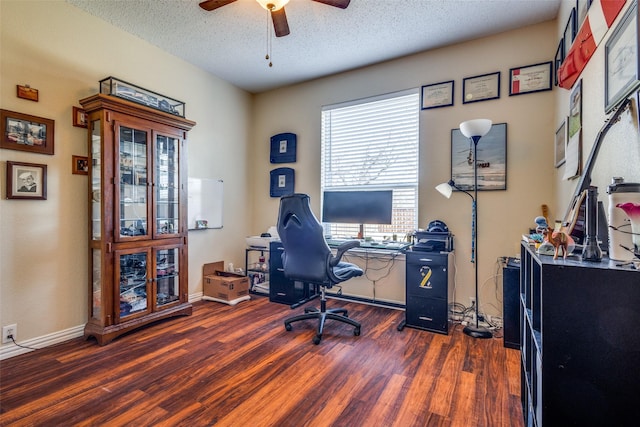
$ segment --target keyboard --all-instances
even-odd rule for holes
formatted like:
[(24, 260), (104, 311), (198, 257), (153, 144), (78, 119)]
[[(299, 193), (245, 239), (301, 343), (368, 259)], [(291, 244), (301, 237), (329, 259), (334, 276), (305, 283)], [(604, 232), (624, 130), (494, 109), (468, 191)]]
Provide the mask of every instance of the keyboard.
[[(372, 241), (360, 240), (360, 248), (367, 249), (393, 250), (403, 250), (409, 247), (412, 244), (405, 242), (382, 242)], [(358, 240), (356, 239), (341, 239), (327, 238), (326, 240), (328, 245), (331, 247), (337, 247), (347, 241), (352, 240)]]

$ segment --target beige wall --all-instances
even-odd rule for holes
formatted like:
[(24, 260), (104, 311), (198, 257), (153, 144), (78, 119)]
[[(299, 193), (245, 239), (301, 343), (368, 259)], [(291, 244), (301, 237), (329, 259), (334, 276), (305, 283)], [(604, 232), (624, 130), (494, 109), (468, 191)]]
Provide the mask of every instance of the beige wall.
[[(72, 126), (72, 106), (79, 106), (78, 100), (97, 92), (99, 80), (111, 75), (184, 101), (188, 118), (198, 122), (188, 137), (189, 176), (225, 180), (224, 229), (189, 233), (189, 294), (201, 292), (201, 267), (203, 263), (226, 259), (241, 264), (244, 242), (241, 238), (248, 227), (247, 199), (244, 195), (248, 186), (247, 157), (252, 112), (250, 95), (217, 78), (61, 1), (21, 1), (1, 0), (0, 7), (1, 44), (0, 75), (0, 108), (55, 120), (55, 155), (51, 156), (0, 149), (0, 184), (2, 195), (0, 202), (0, 325), (17, 323), (19, 342), (42, 337), (72, 328), (74, 332), (87, 321), (87, 176), (71, 175), (71, 155), (87, 155), (86, 130)], [(5, 169), (7, 160), (46, 164), (48, 168), (48, 196), (46, 201), (5, 200)], [(39, 90), (39, 103), (15, 97), (16, 84), (28, 84)]]
[[(324, 105), (455, 79), (455, 106), (420, 112), (420, 226), (424, 226), (432, 219), (443, 219), (456, 235), (458, 301), (466, 304), (474, 286), (470, 257), (470, 205), (468, 197), (458, 193), (446, 201), (433, 188), (450, 177), (450, 131), (465, 120), (483, 117), (508, 124), (507, 191), (481, 192), (479, 200), (481, 300), (487, 313), (500, 313), (501, 280), (495, 276), (497, 257), (515, 255), (521, 234), (530, 227), (542, 204), (548, 204), (553, 218), (563, 215), (576, 183), (561, 179), (562, 169), (553, 168), (553, 138), (556, 127), (568, 112), (568, 91), (562, 89), (513, 97), (508, 96), (508, 68), (552, 60), (571, 2), (563, 2), (558, 20), (258, 95), (254, 97), (146, 43), (60, 1), (0, 1), (0, 107), (56, 120), (56, 151), (54, 157), (0, 149), (0, 220), (0, 325), (18, 323), (18, 339), (46, 342), (46, 336), (67, 330), (78, 331), (86, 320), (87, 281), (86, 178), (70, 174), (71, 155), (86, 155), (85, 131), (71, 126), (71, 108), (78, 100), (96, 92), (99, 79), (113, 75), (186, 102), (187, 117), (198, 123), (189, 136), (189, 175), (201, 178), (224, 179), (224, 229), (190, 233), (189, 293), (196, 296), (201, 291), (200, 270), (203, 263), (218, 260), (230, 261), (239, 266), (244, 262), (244, 236), (261, 232), (276, 222), (278, 200), (269, 198), (269, 137), (280, 132), (298, 133), (298, 162), (292, 165), (296, 171), (296, 191), (310, 193), (316, 213), (319, 207), (320, 163), (320, 109)], [(627, 117), (610, 132), (598, 169), (598, 181), (608, 181), (613, 172), (631, 180), (640, 181), (637, 124)], [(9, 160), (48, 164), (48, 201), (4, 200), (5, 161)], [(605, 117), (603, 109), (603, 42), (584, 72), (584, 150), (585, 158)], [(501, 99), (465, 105), (461, 103), (462, 78), (501, 70)], [(40, 91), (39, 103), (15, 98), (15, 84), (29, 84)]]
[[(507, 123), (507, 191), (480, 192), (479, 199), (479, 271), (482, 308), (491, 314), (501, 313), (501, 304), (495, 296), (501, 293), (502, 279), (495, 277), (498, 256), (515, 256), (521, 236), (532, 226), (534, 217), (540, 214), (543, 203), (555, 208), (555, 187), (553, 162), (554, 94), (559, 90), (509, 97), (509, 68), (551, 60), (556, 47), (555, 22), (548, 22), (519, 30), (460, 44), (258, 95), (255, 102), (255, 155), (250, 158), (257, 178), (253, 193), (254, 206), (261, 206), (253, 212), (254, 234), (263, 231), (276, 222), (278, 200), (269, 197), (268, 179), (271, 168), (282, 166), (269, 164), (269, 137), (280, 132), (295, 132), (298, 136), (298, 157), (296, 163), (289, 165), (296, 170), (296, 191), (310, 194), (315, 212), (320, 212), (320, 112), (323, 105), (397, 91), (448, 80), (455, 80), (455, 106), (420, 112), (420, 163), (419, 226), (424, 227), (433, 219), (443, 219), (455, 235), (457, 272), (457, 300), (467, 305), (473, 292), (473, 266), (470, 262), (471, 208), (470, 200), (465, 194), (454, 194), (449, 201), (438, 194), (434, 187), (450, 178), (450, 132), (464, 120), (487, 117), (497, 123)], [(462, 78), (501, 71), (501, 99), (462, 105), (461, 100)]]

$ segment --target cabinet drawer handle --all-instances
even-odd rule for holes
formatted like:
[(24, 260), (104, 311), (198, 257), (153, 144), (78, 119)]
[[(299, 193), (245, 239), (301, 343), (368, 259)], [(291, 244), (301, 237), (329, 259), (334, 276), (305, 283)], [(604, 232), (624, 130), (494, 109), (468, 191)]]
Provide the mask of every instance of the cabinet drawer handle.
[(288, 295), (286, 293), (278, 292), (277, 295), (280, 296), (284, 296)]
[(419, 318), (420, 320), (433, 321), (433, 318), (423, 316), (419, 316)]
[(431, 262), (434, 260), (427, 258), (420, 258), (420, 261), (425, 262)]
[(284, 272), (284, 269), (282, 268), (277, 268), (277, 271), (282, 272)]

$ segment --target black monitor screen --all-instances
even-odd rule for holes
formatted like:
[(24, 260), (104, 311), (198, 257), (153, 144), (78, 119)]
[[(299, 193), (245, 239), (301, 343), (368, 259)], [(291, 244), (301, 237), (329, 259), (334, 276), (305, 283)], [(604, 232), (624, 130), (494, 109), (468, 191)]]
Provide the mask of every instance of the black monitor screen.
[(387, 191), (325, 191), (323, 197), (322, 221), (329, 223), (377, 224), (392, 224), (392, 190)]

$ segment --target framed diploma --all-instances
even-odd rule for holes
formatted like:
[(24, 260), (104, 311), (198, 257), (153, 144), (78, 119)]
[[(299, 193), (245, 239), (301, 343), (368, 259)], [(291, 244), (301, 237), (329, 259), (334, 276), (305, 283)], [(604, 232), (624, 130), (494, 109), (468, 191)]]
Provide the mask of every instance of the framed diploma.
[(500, 72), (496, 72), (494, 73), (486, 74), (463, 79), (463, 104), (474, 102), (484, 101), (494, 99), (498, 99), (500, 96)]
[(552, 61), (522, 67), (510, 68), (510, 82), (509, 87), (510, 89), (509, 96), (519, 95), (523, 94), (544, 91), (552, 90), (552, 82), (551, 78), (553, 68)]
[(431, 84), (422, 86), (421, 97), (421, 110), (450, 106), (454, 106), (454, 81), (448, 81), (446, 82)]
[(621, 102), (637, 89), (640, 85), (639, 74), (640, 63), (638, 52), (638, 17), (637, 13), (638, 7), (637, 2), (630, 6), (611, 36), (607, 41), (605, 47), (605, 112), (609, 113)]

